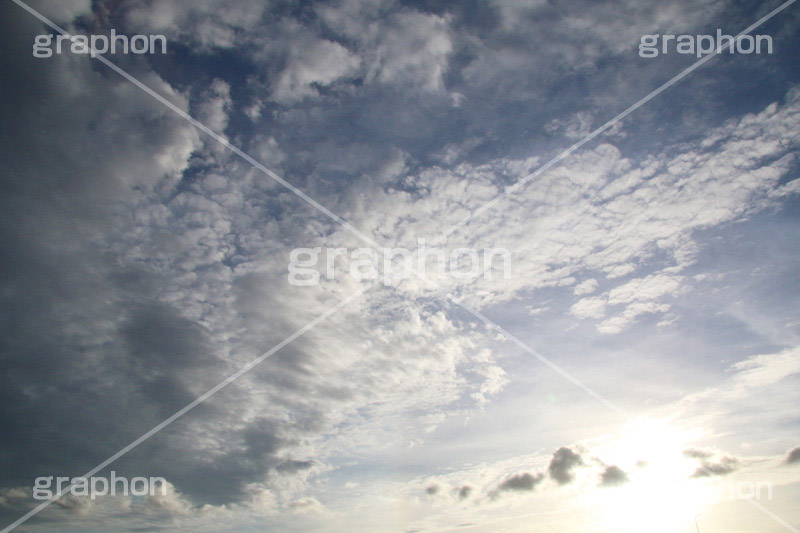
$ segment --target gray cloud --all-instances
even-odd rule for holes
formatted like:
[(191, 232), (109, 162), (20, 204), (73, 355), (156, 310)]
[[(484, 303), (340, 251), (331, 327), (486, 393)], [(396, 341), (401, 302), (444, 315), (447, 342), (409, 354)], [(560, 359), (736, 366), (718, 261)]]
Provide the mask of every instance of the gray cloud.
[[(46, 60), (32, 60), (30, 44), (42, 26), (8, 1), (0, 9), (8, 29), (1, 34), (4, 114), (0, 118), (4, 171), (0, 224), (0, 508), (25, 509), (25, 490), (36, 475), (73, 475), (87, 470), (351, 292), (359, 285), (340, 279), (303, 292), (286, 286), (286, 257), (293, 246), (361, 244), (236, 159), (103, 66), (66, 54)], [(346, 0), (299, 5), (215, 1), (40, 2), (42, 9), (79, 30), (166, 33), (171, 40), (168, 58), (116, 58), (124, 68), (249, 151), (358, 227), (390, 242), (407, 242), (449, 226), (534, 168), (553, 151), (649, 90), (679, 58), (643, 64), (631, 51), (643, 32), (749, 19), (749, 8), (625, 1), (611, 9), (595, 2), (569, 0), (562, 5), (367, 1)], [(482, 309), (553, 290), (552, 307), (562, 321), (594, 319), (603, 333), (621, 333), (649, 315), (666, 314), (678, 294), (690, 287), (688, 270), (698, 253), (697, 232), (778, 208), (791, 191), (799, 100), (791, 92), (778, 104), (795, 70), (774, 68), (779, 58), (762, 58), (771, 65), (769, 81), (747, 75), (757, 62), (723, 63), (715, 76), (693, 77), (631, 121), (538, 180), (456, 239), (516, 250), (514, 278), (447, 286)], [(328, 486), (318, 473), (373, 456), (403, 457), (409, 435), (423, 443), (440, 435), (425, 433), (408, 413), (435, 413), (438, 421), (489, 405), (510, 380), (484, 332), (425, 294), (377, 291), (317, 328), (115, 464), (118, 474), (166, 476), (179, 492), (166, 501), (148, 502), (152, 529), (209, 504), (244, 514), (323, 509), (306, 491)], [(546, 471), (558, 484), (570, 483), (583, 460), (578, 452), (561, 447)], [(543, 481), (543, 474), (523, 473), (504, 478), (495, 491), (529, 493)], [(730, 79), (744, 84), (740, 101), (707, 105), (713, 87), (731, 88)], [(102, 509), (71, 498), (60, 506), (72, 516), (102, 516)], [(735, 467), (729, 458), (696, 455), (718, 474)], [(480, 490), (458, 479), (448, 497), (467, 500)], [(414, 468), (439, 468), (425, 455)], [(582, 347), (586, 340), (579, 328), (571, 341)], [(447, 460), (469, 461), (462, 450)]]
[[(169, 249), (177, 239), (167, 228), (157, 229), (155, 221), (171, 210), (160, 203), (177, 189), (192, 152), (201, 148), (196, 132), (168, 110), (120, 79), (94, 69), (86, 58), (61, 56), (45, 63), (30, 63), (30, 43), (39, 24), (26, 13), (5, 5), (0, 8), (16, 29), (0, 38), (10, 53), (2, 56), (3, 70), (21, 73), (14, 86), (2, 85), (3, 97), (16, 102), (16, 114), (4, 114), (2, 144), (10, 170), (0, 205), (17, 222), (0, 221), (0, 241), (5, 252), (0, 268), (2, 292), (0, 401), (4, 402), (0, 422), (5, 429), (0, 437), (1, 487), (29, 486), (37, 475), (80, 475), (179, 409), (220, 380), (229, 366), (222, 354), (217, 329), (197, 317), (192, 307), (165, 296), (181, 285), (173, 273), (167, 273), (152, 256), (131, 260), (131, 252), (151, 238)], [(230, 413), (209, 401), (114, 464), (119, 475), (160, 475), (179, 486), (182, 493), (197, 503), (230, 503), (248, 499), (250, 484), (307, 471), (306, 463), (287, 461), (283, 450), (297, 442), (267, 417), (251, 418), (244, 428), (227, 427)], [(189, 103), (154, 73), (144, 70), (136, 75), (187, 110)], [(123, 244), (135, 218), (151, 237)], [(201, 439), (195, 425), (209, 424)], [(207, 293), (201, 298), (209, 308), (213, 297)], [(224, 430), (225, 440), (217, 440), (217, 430)], [(68, 92), (59, 80), (70, 79)], [(35, 87), (34, 92), (20, 90), (21, 86)]]
[(310, 469), (315, 466), (317, 462), (313, 460), (289, 460), (279, 464), (276, 468), (276, 470), (282, 473), (295, 473)]
[(626, 472), (617, 466), (611, 465), (612, 466), (607, 466), (601, 474), (600, 479), (600, 486), (607, 487), (620, 485), (629, 482), (629, 478)]
[(741, 466), (741, 461), (734, 457), (721, 454), (717, 451), (708, 449), (689, 448), (683, 451), (683, 455), (689, 458), (697, 459), (702, 465), (691, 475), (691, 478), (698, 478), (714, 476), (722, 476), (733, 472)]
[(560, 485), (568, 484), (574, 480), (574, 475), (572, 471), (575, 467), (582, 466), (584, 462), (580, 454), (575, 452), (567, 447), (560, 447), (554, 454), (550, 462), (547, 470), (550, 477)]
[(799, 463), (800, 461), (800, 447), (796, 447), (788, 452), (786, 457), (784, 463), (789, 465)]
[(690, 448), (683, 451), (683, 454), (685, 457), (699, 459), (708, 459), (714, 455), (714, 452), (710, 451), (693, 448)]
[(291, 502), (288, 507), (294, 512), (302, 514), (305, 513), (316, 513), (323, 512), (325, 508), (319, 501), (312, 497), (307, 497)]
[(523, 473), (516, 474), (506, 479), (499, 484), (496, 490), (499, 492), (509, 491), (524, 492), (529, 492), (534, 490), (536, 486), (542, 482), (545, 476), (541, 473), (533, 474), (525, 472)]
[(728, 475), (738, 469), (741, 465), (740, 461), (735, 458), (725, 456), (716, 461), (703, 461), (701, 466), (690, 476), (693, 478), (697, 478)]

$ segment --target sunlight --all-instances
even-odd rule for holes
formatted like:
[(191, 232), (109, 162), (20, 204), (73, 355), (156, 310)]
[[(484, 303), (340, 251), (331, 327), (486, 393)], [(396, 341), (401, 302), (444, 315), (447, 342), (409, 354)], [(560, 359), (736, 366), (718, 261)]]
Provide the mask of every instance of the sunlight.
[(608, 442), (602, 457), (610, 464), (617, 464), (627, 472), (630, 480), (627, 484), (617, 487), (599, 488), (588, 497), (590, 506), (596, 510), (597, 529), (620, 532), (660, 532), (693, 531), (694, 516), (702, 512), (704, 506), (711, 502), (710, 494), (699, 484), (690, 482), (689, 477), (695, 467), (694, 463), (683, 456), (683, 452), (698, 435), (694, 432), (672, 427), (664, 421), (649, 419), (640, 419), (625, 427), (621, 436)]

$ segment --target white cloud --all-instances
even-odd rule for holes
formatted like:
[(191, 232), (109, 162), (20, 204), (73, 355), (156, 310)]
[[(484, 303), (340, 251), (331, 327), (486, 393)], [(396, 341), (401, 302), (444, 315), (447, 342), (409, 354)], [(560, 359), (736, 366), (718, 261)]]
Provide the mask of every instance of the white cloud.
[(227, 125), (232, 104), (229, 84), (219, 79), (215, 79), (209, 88), (207, 97), (199, 104), (198, 108), (197, 119), (206, 126), (218, 133), (222, 133)]
[(144, 33), (161, 33), (173, 40), (183, 40), (199, 46), (207, 52), (217, 48), (229, 48), (244, 44), (243, 39), (260, 24), (265, 11), (266, 5), (262, 3), (244, 3), (233, 0), (200, 0), (187, 3), (174, 0), (158, 0), (151, 2), (137, 0), (124, 7), (126, 24)]
[(448, 57), (452, 50), (447, 20), (442, 17), (414, 12), (405, 12), (395, 15), (375, 37), (375, 48), (369, 61), (367, 79), (401, 87), (411, 86), (426, 91), (437, 91), (443, 89), (443, 76), (446, 70)]
[(585, 295), (590, 294), (596, 291), (599, 285), (596, 279), (592, 278), (589, 278), (576, 285), (573, 291), (577, 296), (581, 296)]
[(314, 85), (327, 86), (340, 79), (355, 73), (360, 64), (359, 58), (340, 44), (306, 34), (301, 28), (287, 24), (285, 37), (290, 44), (286, 53), (286, 65), (278, 75), (273, 84), (273, 98), (282, 103), (293, 103), (305, 97), (318, 95)]
[[(64, 294), (51, 306), (65, 335), (52, 343), (80, 346), (89, 365), (128, 363), (117, 341), (131, 301), (151, 297), (197, 328), (186, 333), (205, 338), (213, 369), (193, 368), (158, 377), (186, 380), (185, 397), (197, 394), (361, 287), (344, 273), (311, 289), (286, 284), (288, 253), (294, 246), (364, 246), (254, 169), (219, 148), (128, 84), (93, 68), (87, 59), (64, 55), (49, 62), (36, 87), (57, 87), (18, 132), (37, 161), (37, 172), (24, 173), (18, 183), (37, 201), (9, 206), (32, 250), (84, 249), (87, 241), (98, 254), (51, 255), (59, 271), (30, 294), (56, 286)], [(435, 237), (546, 161), (541, 154), (468, 158), (473, 150), (486, 148), (480, 133), (442, 143), (441, 167), (416, 159), (411, 147), (383, 140), (400, 126), (390, 121), (338, 130), (345, 139), (314, 141), (308, 131), (331, 110), (323, 93), (360, 94), (347, 80), (363, 77), (365, 91), (443, 98), (450, 112), (466, 113), (474, 94), (445, 86), (445, 78), (466, 48), (474, 57), (460, 73), (466, 84), (488, 82), (501, 102), (504, 86), (516, 87), (515, 68), (545, 79), (553, 73), (520, 47), (513, 52), (457, 32), (455, 15), (436, 15), (380, 2), (345, 2), (314, 7), (322, 27), (264, 15), (264, 6), (211, 0), (193, 3), (126, 3), (129, 27), (164, 32), (206, 54), (235, 47), (260, 63), (247, 88), (258, 94), (241, 103), (226, 80), (180, 94), (143, 63), (136, 75), (184, 109), (192, 109), (210, 128), (224, 132), (239, 109), (253, 121), (254, 135), (228, 132), (246, 139), (248, 152), (380, 242), (414, 248), (418, 236)], [(181, 493), (147, 502), (145, 513), (155, 522), (164, 515), (199, 526), (200, 521), (299, 512), (289, 520), (331, 519), (317, 494), (350, 460), (355, 466), (425, 453), (428, 441), (452, 437), (454, 421), (469, 418), (509, 392), (518, 361), (505, 357), (496, 337), (459, 314), (412, 279), (395, 290), (378, 287), (280, 352), (212, 401), (208, 413), (187, 419), (167, 440), (181, 444), (178, 470), (219, 466), (206, 477), (227, 485), (217, 493), (239, 501), (197, 508)], [(508, 248), (514, 255), (509, 279), (443, 280), (444, 286), (485, 312), (504, 306), (543, 309), (541, 331), (561, 308), (570, 311), (555, 326), (577, 327), (575, 319), (593, 320), (599, 333), (616, 335), (652, 313), (664, 324), (676, 318), (671, 299), (692, 288), (688, 271), (702, 250), (695, 234), (778, 206), (798, 190), (800, 180), (783, 183), (795, 162), (800, 101), (792, 91), (785, 102), (725, 123), (700, 140), (665, 146), (650, 154), (629, 153), (618, 138), (580, 151), (453, 235), (442, 245), (448, 252), (461, 246)], [(435, 501), (413, 505), (513, 504), (514, 497), (491, 503), (487, 495), (515, 472), (525, 484), (542, 468), (542, 455), (435, 476), (442, 488)], [(611, 50), (618, 54), (638, 30), (622, 19), (597, 30), (578, 15), (569, 24), (589, 35), (590, 48), (574, 42), (555, 55), (571, 68), (584, 69)], [(797, 374), (796, 354), (786, 352), (734, 365), (729, 401)], [(499, 30), (510, 41), (527, 27), (523, 18), (550, 4), (501, 5)], [(552, 121), (550, 129), (575, 139), (594, 124), (595, 116), (582, 111), (567, 121)], [(405, 480), (380, 488), (381, 503), (363, 499), (374, 513), (409, 488)], [(145, 424), (185, 399), (179, 394), (137, 412)], [(125, 400), (142, 394), (126, 367), (120, 391)], [(450, 442), (454, 462), (475, 443)], [(347, 101), (343, 112), (367, 121), (372, 107), (359, 116)], [(371, 485), (359, 478), (348, 487), (368, 491)], [(657, 24), (676, 7), (659, 6)], [(96, 284), (95, 297), (86, 296), (84, 284)], [(84, 6), (58, 16), (74, 18)], [(276, 102), (289, 110), (271, 113)], [(596, 468), (585, 481), (597, 483)], [(182, 486), (197, 489), (190, 476)], [(150, 318), (164, 318), (147, 307)]]
[(584, 298), (573, 305), (570, 311), (571, 313), (580, 318), (600, 318), (604, 316), (607, 303), (603, 298)]
[(92, 14), (92, 4), (91, 0), (65, 0), (57, 2), (48, 2), (44, 0), (32, 0), (26, 3), (50, 19), (57, 24), (67, 24), (82, 16), (86, 16)]

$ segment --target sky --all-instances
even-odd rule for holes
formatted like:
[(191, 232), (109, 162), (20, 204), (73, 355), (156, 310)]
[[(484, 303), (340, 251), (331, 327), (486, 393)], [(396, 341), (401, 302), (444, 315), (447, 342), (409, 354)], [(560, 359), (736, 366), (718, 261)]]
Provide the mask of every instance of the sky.
[[(674, 49), (654, 57), (639, 56), (642, 35), (737, 34), (782, 4), (776, 1), (688, 0), (438, 1), (28, 0), (25, 5), (73, 35), (164, 35), (167, 53), (105, 55), (106, 61), (67, 51), (44, 58), (32, 56), (35, 37), (57, 32), (16, 2), (1, 2), (0, 69), (2, 172), (0, 204), (0, 529), (42, 504), (32, 494), (37, 477), (82, 476), (188, 405), (194, 406), (95, 473), (165, 478), (168, 491), (151, 496), (62, 496), (14, 527), (15, 531), (556, 532), (781, 533), (800, 529), (800, 307), (800, 3), (790, 5), (752, 31), (773, 38), (772, 54), (718, 54), (599, 133), (597, 129), (699, 61)], [(444, 251), (502, 249), (509, 251), (508, 269), (470, 277), (451, 271), (372, 282), (352, 274), (352, 256), (334, 259), (332, 274), (304, 287), (290, 282), (293, 249), (419, 248), (420, 239)]]

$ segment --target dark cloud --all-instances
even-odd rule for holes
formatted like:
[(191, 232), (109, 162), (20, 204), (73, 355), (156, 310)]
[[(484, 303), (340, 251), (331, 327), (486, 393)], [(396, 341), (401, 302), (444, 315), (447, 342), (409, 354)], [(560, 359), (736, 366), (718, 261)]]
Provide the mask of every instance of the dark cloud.
[(786, 458), (784, 462), (786, 464), (793, 464), (800, 463), (800, 447), (796, 447), (788, 452)]
[(741, 466), (741, 462), (735, 457), (721, 455), (717, 451), (706, 449), (688, 448), (682, 453), (686, 457), (696, 459), (700, 462), (701, 466), (691, 475), (691, 478), (697, 478), (726, 475), (734, 471)]
[(619, 485), (627, 483), (629, 479), (628, 475), (621, 469), (618, 466), (612, 465), (611, 466), (607, 466), (600, 476), (600, 486), (606, 487)]
[(732, 473), (742, 465), (738, 459), (731, 457), (724, 456), (716, 461), (703, 461), (700, 467), (692, 474), (691, 478), (697, 478), (726, 475)]
[(714, 454), (714, 453), (706, 450), (702, 450), (693, 448), (685, 449), (683, 453), (684, 457), (699, 459), (703, 460), (711, 458)]
[(310, 469), (317, 464), (316, 461), (310, 460), (298, 461), (300, 460), (289, 460), (278, 465), (276, 468), (277, 471), (283, 473), (295, 473)]
[(496, 490), (499, 492), (509, 491), (526, 492), (533, 491), (537, 485), (543, 481), (544, 475), (540, 473), (536, 474), (526, 473), (519, 473), (508, 478), (499, 484)]
[[(180, 181), (185, 157), (198, 147), (195, 131), (161, 105), (120, 79), (69, 53), (44, 62), (31, 59), (30, 44), (41, 29), (38, 21), (14, 5), (2, 4), (0, 13), (15, 29), (0, 35), (2, 73), (17, 72), (13, 81), (4, 76), (0, 96), (13, 104), (0, 117), (0, 146), (6, 167), (0, 197), (0, 249), (0, 405), (0, 487), (29, 487), (37, 476), (81, 475), (212, 387), (230, 371), (217, 338), (193, 310), (169, 301), (181, 285), (156, 264), (174, 262), (178, 254), (168, 252), (158, 260), (146, 254), (134, 262), (127, 255), (133, 247), (146, 244), (143, 237), (134, 245), (121, 238), (132, 226), (137, 203), (168, 197)], [(195, 503), (233, 503), (245, 497), (247, 485), (274, 475), (294, 475), (311, 467), (307, 462), (287, 460), (285, 449), (296, 443), (272, 419), (253, 417), (220, 436), (217, 432), (230, 425), (231, 411), (217, 408), (216, 397), (154, 436), (112, 465), (119, 476), (163, 476)], [(162, 229), (149, 237), (175, 252), (176, 235)], [(166, 85), (153, 73), (136, 74), (163, 93)], [(210, 309), (209, 297), (197, 298)], [(236, 384), (220, 395), (233, 394)]]
[(435, 484), (434, 484), (427, 487), (426, 487), (425, 491), (427, 495), (433, 496), (439, 493), (440, 489), (439, 485)]
[(566, 447), (560, 447), (554, 454), (548, 467), (548, 473), (552, 479), (556, 481), (559, 485), (564, 485), (573, 481), (574, 477), (572, 470), (576, 467), (585, 464), (581, 455)]
[[(315, 306), (300, 297), (296, 309), (270, 293), (268, 263), (252, 249), (275, 255), (281, 247), (260, 233), (242, 230), (273, 226), (288, 241), (314, 233), (333, 235), (307, 219), (287, 215), (296, 206), (290, 194), (278, 193), (204, 144), (192, 127), (98, 63), (66, 54), (46, 60), (32, 59), (31, 45), (42, 24), (9, 1), (0, 5), (0, 150), (5, 172), (0, 184), (0, 514), (12, 507), (17, 511), (23, 498), (3, 487), (29, 487), (41, 475), (80, 475), (218, 382), (260, 348), (269, 349)], [(228, 133), (239, 145), (257, 148), (255, 131), (274, 132), (274, 161), (284, 161), (287, 178), (368, 229), (369, 181), (380, 189), (392, 181), (418, 193), (407, 178), (432, 162), (486, 161), (509, 154), (541, 155), (564, 140), (542, 126), (577, 110), (646, 93), (647, 84), (663, 76), (663, 62), (649, 62), (646, 66), (630, 50), (638, 25), (665, 18), (659, 2), (645, 7), (646, 16), (637, 19), (637, 11), (596, 8), (591, 2), (573, 4), (602, 22), (620, 24), (629, 34), (580, 32), (578, 49), (593, 51), (576, 65), (574, 33), (551, 24), (561, 8), (421, 3), (387, 7), (381, 16), (330, 10), (331, 18), (312, 4), (297, 9), (252, 5), (236, 12), (211, 1), (172, 3), (163, 12), (176, 15), (164, 28), (177, 51), (166, 58), (116, 57), (114, 60), (178, 105), (224, 127), (228, 122), (214, 111), (231, 111)], [(340, 361), (340, 354), (308, 349), (301, 338), (249, 375), (256, 384), (237, 383), (128, 454), (112, 466), (122, 476), (163, 475), (194, 504), (233, 504), (250, 497), (253, 484), (268, 484), (280, 475), (301, 477), (314, 473), (316, 463), (292, 449), (332, 432), (330, 418), (345, 428), (357, 399), (389, 405), (370, 384), (402, 382), (378, 374), (392, 365), (374, 352), (368, 380), (337, 382), (313, 354)], [(85, 4), (120, 12), (110, 13), (120, 34), (138, 21), (144, 34), (159, 30), (149, 2), (94, 2)], [(562, 447), (554, 454), (546, 473), (561, 486), (574, 480), (573, 469), (585, 463), (578, 452)], [(496, 492), (533, 492), (545, 474), (520, 473), (502, 480)], [(349, 54), (381, 58), (372, 83), (365, 72), (351, 71)], [(693, 455), (718, 476), (736, 467), (735, 459)], [(772, 89), (741, 100), (751, 107), (770, 97), (787, 79), (781, 69), (772, 72)], [(706, 106), (706, 90), (681, 101), (687, 117)], [(230, 101), (202, 88), (221, 75), (230, 84)], [(309, 98), (278, 101), (270, 92), (289, 79), (288, 88)], [(594, 64), (635, 65), (637, 86), (630, 86), (630, 77)], [(263, 96), (264, 111), (254, 123), (242, 109)], [(408, 87), (398, 91), (391, 82), (393, 69)], [(247, 187), (227, 188), (236, 178), (247, 174)], [(65, 499), (59, 507), (77, 510), (82, 501)], [(466, 500), (475, 490), (466, 484), (457, 491)], [(207, 177), (216, 189), (213, 194), (199, 186)], [(289, 506), (317, 508), (316, 499)], [(587, 80), (600, 92), (584, 95)], [(424, 489), (433, 496), (442, 490), (437, 484)], [(330, 80), (314, 68), (336, 71)], [(800, 453), (790, 452), (787, 463), (797, 463)], [(238, 60), (225, 68), (217, 68), (234, 55)]]

